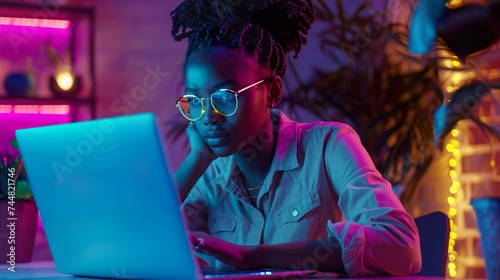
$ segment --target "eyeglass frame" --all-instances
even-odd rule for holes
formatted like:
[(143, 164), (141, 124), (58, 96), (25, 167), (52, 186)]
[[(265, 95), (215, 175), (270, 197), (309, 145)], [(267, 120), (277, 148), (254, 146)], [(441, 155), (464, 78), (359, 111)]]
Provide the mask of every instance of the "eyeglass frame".
[[(184, 117), (188, 120), (193, 122), (202, 118), (206, 111), (206, 106), (203, 100), (210, 99), (210, 104), (213, 109), (219, 114), (226, 117), (234, 115), (238, 109), (239, 105), (238, 100), (238, 95), (247, 90), (270, 79), (268, 78), (266, 79), (262, 79), (256, 82), (237, 91), (229, 89), (223, 89), (225, 88), (215, 90), (211, 93), (209, 97), (200, 97), (193, 94), (189, 94), (183, 95), (176, 101), (176, 106)], [(214, 106), (212, 97), (214, 93), (221, 92), (228, 92), (232, 93), (235, 97), (236, 103), (235, 109), (232, 113), (228, 114), (224, 114), (218, 111)], [(202, 103), (202, 111), (199, 117), (195, 119), (187, 117), (181, 108), (179, 104), (181, 99), (186, 97), (195, 97), (200, 99)]]

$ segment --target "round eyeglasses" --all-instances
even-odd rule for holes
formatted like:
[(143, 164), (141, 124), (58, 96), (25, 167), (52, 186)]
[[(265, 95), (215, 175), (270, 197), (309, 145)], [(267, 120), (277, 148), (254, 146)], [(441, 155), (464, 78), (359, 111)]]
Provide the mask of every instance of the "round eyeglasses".
[(218, 113), (224, 116), (231, 116), (238, 110), (238, 95), (248, 89), (264, 82), (267, 79), (263, 79), (244, 88), (236, 91), (229, 89), (219, 89), (215, 91), (208, 97), (199, 97), (195, 95), (184, 95), (176, 101), (176, 105), (184, 117), (190, 121), (195, 121), (201, 118), (206, 111), (207, 108), (205, 103), (207, 99), (210, 99), (210, 103), (213, 109)]

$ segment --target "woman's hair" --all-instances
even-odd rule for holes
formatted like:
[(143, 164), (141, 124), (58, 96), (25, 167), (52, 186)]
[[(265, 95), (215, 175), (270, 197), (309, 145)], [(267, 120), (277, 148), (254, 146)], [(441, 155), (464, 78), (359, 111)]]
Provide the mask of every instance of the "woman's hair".
[(243, 49), (246, 54), (257, 57), (259, 65), (266, 67), (271, 70), (273, 74), (283, 76), (286, 69), (286, 54), (291, 51), (295, 51), (296, 58), (302, 46), (307, 42), (307, 34), (314, 20), (314, 14), (311, 0), (184, 0), (171, 14), (173, 24), (171, 33), (175, 40), (180, 41), (188, 37), (189, 41), (186, 53), (186, 62), (192, 52), (205, 51), (212, 47), (224, 47), (230, 49)]

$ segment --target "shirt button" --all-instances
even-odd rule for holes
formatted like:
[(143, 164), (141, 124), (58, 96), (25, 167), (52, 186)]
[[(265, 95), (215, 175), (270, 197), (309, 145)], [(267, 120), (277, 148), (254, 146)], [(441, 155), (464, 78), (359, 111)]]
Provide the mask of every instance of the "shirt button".
[(297, 211), (296, 209), (292, 211), (292, 216), (295, 217), (298, 215), (298, 209)]

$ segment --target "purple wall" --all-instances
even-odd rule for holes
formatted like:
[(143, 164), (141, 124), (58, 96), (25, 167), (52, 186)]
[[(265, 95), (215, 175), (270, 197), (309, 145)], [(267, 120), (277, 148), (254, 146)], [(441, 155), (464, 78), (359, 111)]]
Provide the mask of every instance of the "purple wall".
[[(90, 0), (59, 0), (56, 2), (72, 6), (94, 7), (96, 16), (95, 45), (96, 86), (97, 106), (97, 117), (106, 117), (148, 111), (156, 113), (161, 120), (165, 121), (179, 114), (174, 104), (182, 82), (181, 74), (186, 42), (175, 42), (170, 35), (171, 23), (169, 14), (181, 1), (149, 0), (142, 1), (124, 0), (108, 0), (104, 1)], [(329, 60), (325, 60), (317, 50), (319, 46), (317, 35), (321, 26), (316, 23), (310, 33), (309, 41), (300, 54), (298, 59), (294, 60), (301, 78), (305, 80), (311, 78), (313, 74), (312, 67), (331, 68), (336, 67)], [(173, 167), (176, 168), (187, 151), (185, 139), (181, 139), (176, 143), (169, 143)], [(285, 78), (293, 89), (297, 84), (289, 69)], [(149, 77), (153, 77), (154, 87), (145, 89), (143, 81)], [(24, 0), (23, 2), (38, 4), (33, 0)], [(378, 0), (374, 3), (380, 6), (384, 1)], [(349, 4), (358, 3), (361, 0), (349, 1)], [(0, 73), (1, 78), (6, 70), (2, 69)], [(64, 44), (64, 40), (57, 40), (60, 44)], [(307, 115), (301, 118), (307, 120)]]

